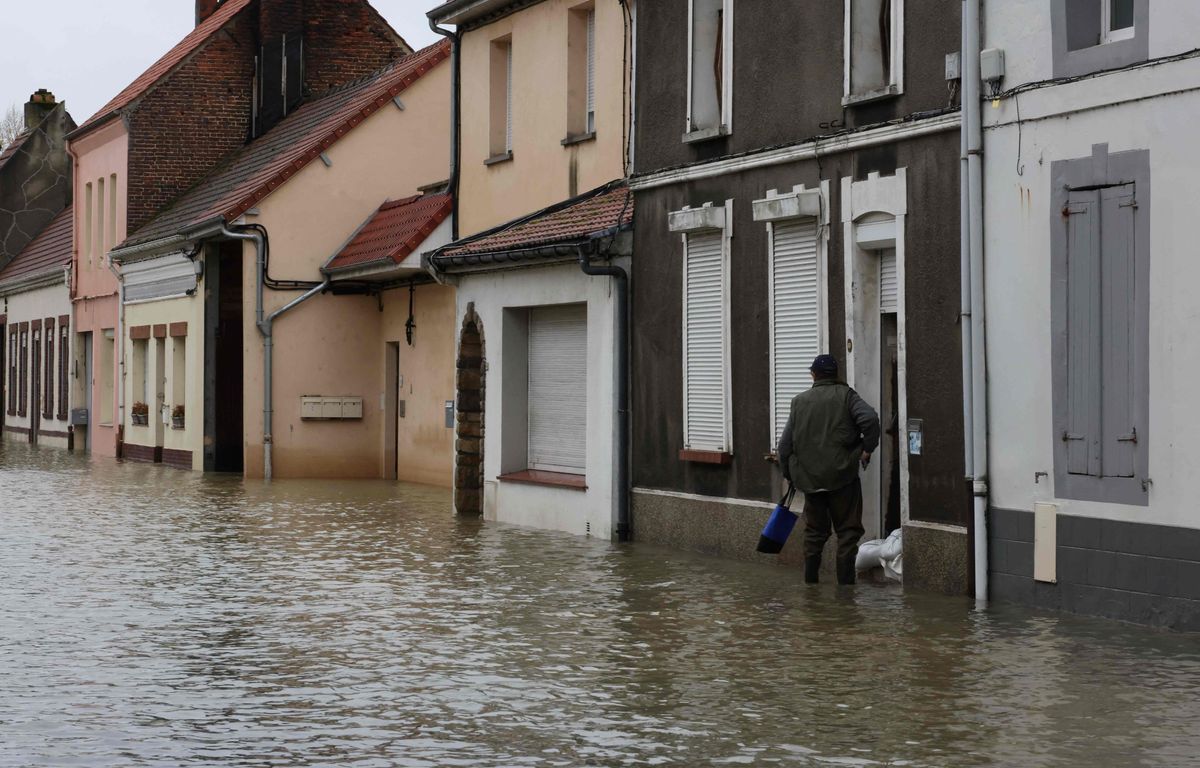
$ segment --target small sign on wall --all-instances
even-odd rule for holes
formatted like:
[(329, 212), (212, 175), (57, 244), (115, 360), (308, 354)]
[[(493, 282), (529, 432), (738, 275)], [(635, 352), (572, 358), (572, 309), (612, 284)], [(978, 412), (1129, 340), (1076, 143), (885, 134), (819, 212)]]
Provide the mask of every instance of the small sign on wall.
[(923, 447), (923, 419), (907, 419), (907, 433), (908, 451), (909, 455), (916, 456), (922, 455)]

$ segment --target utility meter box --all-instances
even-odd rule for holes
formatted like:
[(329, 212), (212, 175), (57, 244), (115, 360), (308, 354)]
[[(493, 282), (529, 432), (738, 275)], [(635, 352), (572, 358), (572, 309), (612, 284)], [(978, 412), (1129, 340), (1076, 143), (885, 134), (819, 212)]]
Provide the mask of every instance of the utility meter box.
[(356, 396), (302, 396), (301, 401), (301, 420), (325, 420), (358, 419), (363, 418), (363, 398)]

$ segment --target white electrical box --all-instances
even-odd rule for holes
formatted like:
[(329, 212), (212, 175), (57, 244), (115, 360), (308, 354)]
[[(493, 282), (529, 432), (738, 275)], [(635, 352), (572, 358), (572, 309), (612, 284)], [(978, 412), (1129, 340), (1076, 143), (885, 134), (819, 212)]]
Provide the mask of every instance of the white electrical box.
[(363, 418), (363, 398), (356, 396), (302, 396), (301, 401), (301, 420), (312, 420), (359, 419)]
[(959, 52), (954, 52), (945, 56), (945, 77), (946, 81), (955, 81), (961, 79), (961, 57)]
[(999, 83), (1005, 76), (1005, 55), (1004, 50), (996, 48), (989, 48), (981, 52), (980, 57), (981, 79), (985, 82)]

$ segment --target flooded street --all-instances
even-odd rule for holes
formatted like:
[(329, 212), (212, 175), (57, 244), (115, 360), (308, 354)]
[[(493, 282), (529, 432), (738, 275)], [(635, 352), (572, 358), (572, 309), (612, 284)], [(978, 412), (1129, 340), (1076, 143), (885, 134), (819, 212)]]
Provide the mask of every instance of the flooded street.
[(446, 492), (379, 482), (247, 482), (5, 445), (0, 452), (0, 766), (350, 765), (357, 766), (574, 766), (743, 764), (964, 766), (975, 765), (1189, 765), (1200, 755), (1200, 638), (1004, 607), (978, 614), (967, 601), (906, 595), (894, 587), (805, 588), (800, 572), (451, 518)]

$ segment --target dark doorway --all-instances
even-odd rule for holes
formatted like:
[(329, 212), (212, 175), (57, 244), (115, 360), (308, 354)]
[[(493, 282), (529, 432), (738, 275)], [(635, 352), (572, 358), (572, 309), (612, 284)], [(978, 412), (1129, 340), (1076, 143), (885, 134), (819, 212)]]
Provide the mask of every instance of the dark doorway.
[(901, 526), (899, 417), (898, 356), (897, 314), (893, 313), (881, 314), (881, 405), (880, 421), (884, 433), (881, 442), (881, 507), (883, 519), (881, 523), (881, 536), (885, 537)]
[(457, 368), (455, 508), (458, 515), (481, 515), (483, 511), (483, 446), (484, 424), (484, 345), (481, 324), (472, 304), (468, 308), (461, 330)]
[(212, 384), (214, 413), (213, 430), (214, 446), (212, 470), (218, 472), (244, 472), (243, 381), (243, 283), (241, 242), (222, 244), (218, 255), (216, 311)]

